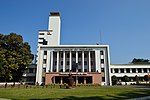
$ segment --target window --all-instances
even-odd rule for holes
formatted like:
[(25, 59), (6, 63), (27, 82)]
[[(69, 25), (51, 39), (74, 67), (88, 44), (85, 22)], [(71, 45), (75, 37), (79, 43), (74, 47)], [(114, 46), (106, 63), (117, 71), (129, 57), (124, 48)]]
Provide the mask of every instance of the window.
[(81, 53), (80, 54), (79, 52), (78, 57), (81, 58)]
[(143, 68), (144, 73), (147, 73), (147, 68)]
[[(104, 72), (104, 68), (101, 68), (101, 72)], [(111, 69), (111, 71), (112, 71), (112, 70)]]
[(111, 69), (111, 73), (113, 73), (113, 69)]
[(81, 65), (81, 61), (79, 61), (78, 64)]
[(47, 45), (47, 42), (44, 38), (43, 41), (43, 45)]
[(136, 69), (134, 68), (132, 68), (132, 73), (136, 73)]
[(104, 64), (104, 59), (101, 59), (101, 64)]
[(72, 57), (75, 58), (76, 56), (75, 52), (74, 54), (73, 52)]
[(33, 68), (29, 68), (29, 73), (33, 73)]
[(120, 73), (124, 73), (124, 69), (120, 69)]
[(39, 33), (39, 35), (44, 35), (44, 33)]
[(102, 82), (105, 82), (105, 77), (102, 77)]
[(43, 72), (46, 72), (46, 68), (43, 68)]
[(43, 64), (46, 64), (46, 60), (48, 59), (43, 59)]
[(84, 65), (87, 65), (87, 61), (84, 61)]
[(78, 69), (78, 72), (81, 72), (81, 69)]
[(57, 61), (55, 61), (55, 65), (57, 65)]
[(61, 58), (63, 58), (63, 54), (61, 52)]
[(69, 61), (67, 61), (67, 65), (69, 65)]
[(118, 69), (114, 69), (114, 72), (117, 73), (118, 73)]
[(142, 72), (141, 68), (138, 68), (138, 73), (142, 73)]
[(42, 40), (45, 38), (38, 38)]
[(126, 70), (126, 73), (130, 73), (130, 69), (128, 67)]
[(61, 61), (61, 65), (63, 65), (63, 61)]
[(87, 69), (84, 69), (84, 72), (87, 72)]
[(103, 51), (100, 51), (100, 55), (104, 55)]
[(91, 65), (93, 65), (93, 61), (91, 61)]
[(69, 53), (67, 53), (67, 58), (69, 58)]
[(47, 55), (47, 51), (44, 51), (44, 55)]
[(84, 58), (87, 58), (87, 54), (84, 54)]

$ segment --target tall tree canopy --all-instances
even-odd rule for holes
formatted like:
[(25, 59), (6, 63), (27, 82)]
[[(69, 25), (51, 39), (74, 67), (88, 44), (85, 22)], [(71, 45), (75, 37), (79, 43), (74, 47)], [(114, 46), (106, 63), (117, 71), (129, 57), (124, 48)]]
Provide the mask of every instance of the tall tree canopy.
[(0, 81), (9, 81), (7, 80), (19, 81), (19, 80), (22, 76), (24, 69), (25, 71), (26, 66), (32, 62), (34, 56), (32, 55), (34, 54), (31, 54), (30, 46), (27, 42), (23, 42), (23, 39), (21, 35), (17, 35), (16, 33), (9, 33), (11, 34), (7, 35), (0, 34)]
[(150, 60), (146, 59), (138, 59), (134, 58), (131, 63), (136, 64), (150, 64)]

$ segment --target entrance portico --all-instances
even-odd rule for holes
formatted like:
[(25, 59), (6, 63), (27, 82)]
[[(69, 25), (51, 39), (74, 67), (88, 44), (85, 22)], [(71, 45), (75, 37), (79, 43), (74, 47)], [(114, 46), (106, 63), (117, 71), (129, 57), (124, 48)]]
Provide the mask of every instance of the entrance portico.
[[(75, 84), (79, 84), (77, 83), (82, 84), (80, 83), (85, 84), (100, 84), (102, 82), (101, 73), (96, 72), (80, 73), (73, 72), (71, 73), (74, 80)], [(50, 73), (52, 72), (48, 73), (46, 73), (46, 78), (45, 83), (46, 85), (54, 83), (57, 83), (62, 84), (67, 83), (68, 79), (68, 74), (69, 76), (70, 72), (63, 73), (57, 72), (59, 73), (55, 72)]]

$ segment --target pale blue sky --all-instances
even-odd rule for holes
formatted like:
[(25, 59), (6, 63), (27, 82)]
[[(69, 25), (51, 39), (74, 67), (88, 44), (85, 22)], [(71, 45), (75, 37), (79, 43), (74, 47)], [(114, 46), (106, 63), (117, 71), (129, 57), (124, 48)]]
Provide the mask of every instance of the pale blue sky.
[(61, 44), (95, 44), (100, 41), (100, 32), (102, 32), (102, 43), (110, 46), (111, 63), (115, 64), (120, 63), (129, 63), (134, 57), (139, 58), (150, 59), (150, 44), (149, 46), (150, 40), (150, 0), (0, 0), (0, 33), (5, 34), (9, 34), (10, 32), (14, 32), (23, 36), (24, 40), (25, 41), (30, 43), (32, 49), (32, 53), (36, 54), (37, 46), (38, 34), (38, 30), (46, 30), (48, 23), (48, 17), (50, 12), (59, 11), (61, 14), (61, 21), (62, 19), (61, 28)]

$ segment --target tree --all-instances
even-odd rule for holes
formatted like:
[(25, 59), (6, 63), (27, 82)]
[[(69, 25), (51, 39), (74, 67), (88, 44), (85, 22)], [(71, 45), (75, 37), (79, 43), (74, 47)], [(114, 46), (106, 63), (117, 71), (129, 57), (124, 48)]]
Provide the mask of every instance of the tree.
[(144, 79), (146, 82), (146, 84), (149, 80), (149, 78), (147, 74), (146, 76), (145, 74)]
[(150, 64), (149, 60), (150, 62), (150, 60), (146, 59), (138, 59), (134, 58), (131, 63), (136, 64)]
[(32, 62), (33, 58), (33, 54), (31, 54), (30, 46), (27, 42), (23, 42), (23, 39), (21, 35), (17, 35), (16, 33), (9, 33), (11, 34), (7, 35), (0, 34), (0, 59), (1, 57), (0, 62), (0, 70), (2, 73), (0, 76), (1, 80), (4, 80), (6, 82), (10, 80), (15, 81), (19, 81), (19, 80), (22, 76), (24, 69), (25, 71), (26, 66), (30, 64)]
[(125, 75), (124, 77), (123, 75), (123, 80), (127, 86), (127, 84), (126, 82), (129, 82), (129, 79), (127, 75)]
[(114, 75), (110, 78), (112, 78), (112, 85), (116, 85), (118, 81), (117, 77)]

